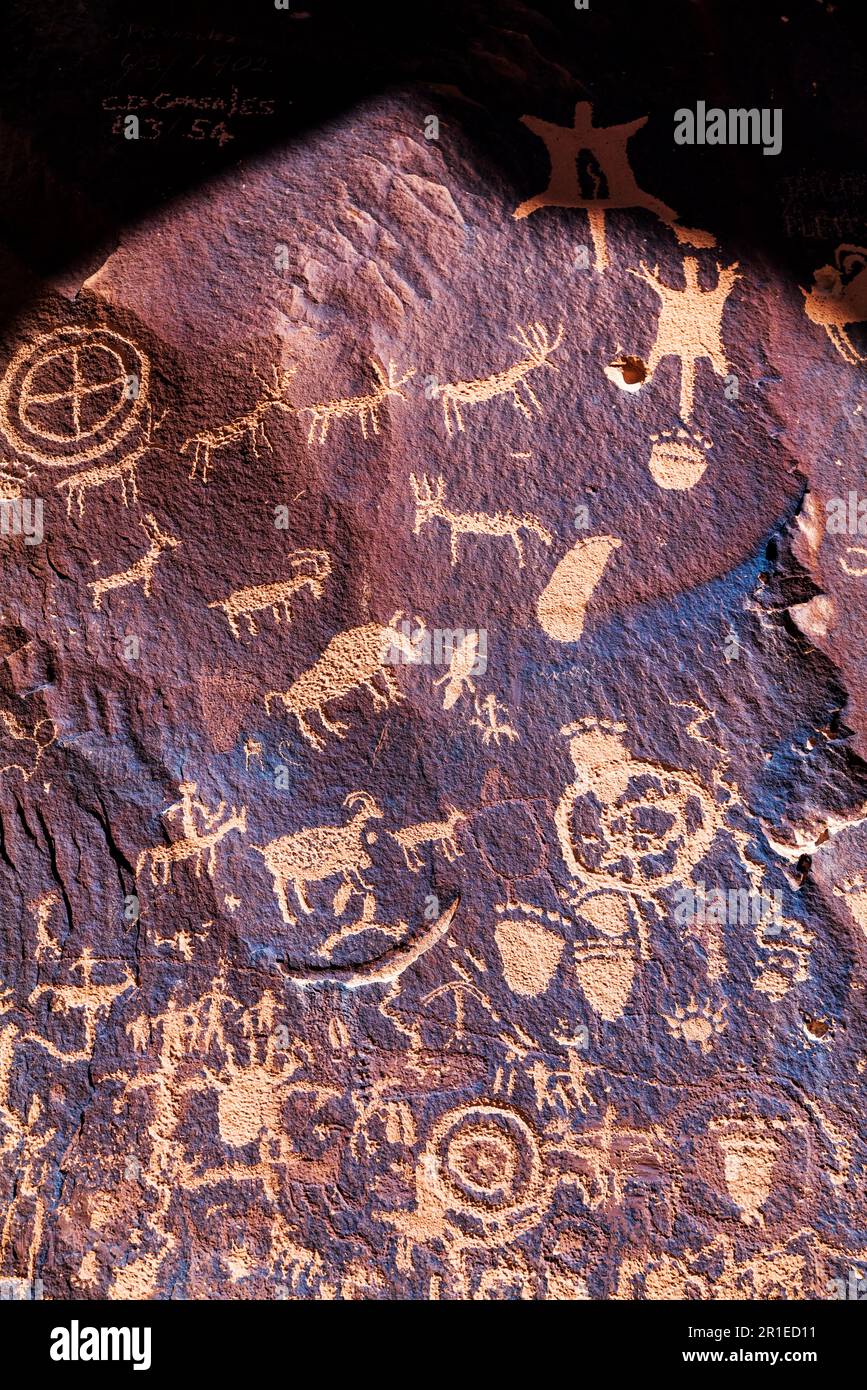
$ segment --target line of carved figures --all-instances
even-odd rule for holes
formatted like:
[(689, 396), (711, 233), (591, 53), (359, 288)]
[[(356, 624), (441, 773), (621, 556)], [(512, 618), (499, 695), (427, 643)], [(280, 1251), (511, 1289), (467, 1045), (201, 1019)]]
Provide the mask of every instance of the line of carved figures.
[[(254, 369), (254, 375), (261, 385), (261, 395), (253, 409), (215, 428), (194, 434), (181, 447), (181, 453), (192, 453), (191, 478), (201, 469), (202, 481), (206, 483), (213, 453), (247, 438), (254, 453), (258, 457), (257, 440), (272, 448), (264, 425), (267, 414), (273, 410), (310, 417), (307, 440), (324, 445), (333, 421), (356, 421), (365, 440), (369, 430), (378, 435), (380, 410), (388, 399), (408, 400), (402, 389), (415, 375), (415, 368), (398, 377), (393, 361), (385, 368), (375, 359), (370, 360), (376, 383), (372, 392), (297, 407), (287, 400), (288, 387), (297, 368), (279, 371), (275, 365), (270, 383)], [(510, 398), (514, 408), (529, 418), (531, 405), (539, 414), (543, 409), (528, 380), (531, 373), (544, 367), (557, 370), (549, 359), (562, 342), (563, 325), (552, 342), (544, 325), (536, 323), (518, 328), (513, 339), (526, 355), (506, 368), (481, 378), (436, 384), (435, 393), (442, 404), (446, 433), (465, 430), (461, 409), (503, 397)]]
[[(288, 1297), (323, 1296), (335, 1280), (343, 1297), (375, 1295), (385, 1272), (327, 1269), (305, 1242), (292, 1193), (315, 1190), (320, 1211), (341, 1203), (341, 1175), (362, 1170), (371, 1201), (363, 1217), (388, 1244), (400, 1275), (437, 1265), (425, 1296), (532, 1297), (534, 1275), (527, 1258), (540, 1235), (544, 1292), (549, 1297), (589, 1297), (586, 1279), (607, 1278), (609, 1297), (687, 1297), (838, 1295), (826, 1281), (865, 1261), (865, 1250), (837, 1238), (831, 1223), (817, 1241), (813, 1214), (820, 1184), (826, 1209), (858, 1200), (852, 1137), (830, 1106), (791, 1083), (723, 1076), (718, 1084), (669, 1084), (664, 1091), (676, 1108), (657, 1120), (612, 1102), (604, 1066), (565, 1044), (546, 1053), (517, 1036), (512, 1043), (521, 1099), (504, 1095), (496, 1077), (474, 1081), (471, 1094), (455, 1100), (448, 1083), (449, 1060), (416, 1050), (417, 1074), (403, 1068), (398, 1054), (374, 1077), (339, 1008), (329, 1007), (303, 1040), (286, 1024), (283, 1004), (267, 986), (255, 1003), (235, 997), (224, 960), (202, 994), (174, 991), (160, 1011), (136, 1012), (138, 983), (128, 969), (85, 952), (69, 968), (80, 981), (37, 984), (28, 998), (28, 1010), (66, 1016), (80, 1045), (66, 1052), (42, 1035), (28, 1014), (23, 1030), (15, 1023), (10, 994), (0, 988), (0, 1155), (16, 1178), (0, 1221), (0, 1266), (31, 1280), (43, 1266), (59, 1152), (72, 1164), (56, 1115), (35, 1093), (23, 1107), (15, 1051), (38, 1045), (65, 1068), (90, 1065), (110, 1014), (123, 1008), (130, 1049), (108, 1078), (114, 1147), (93, 1170), (104, 1178), (89, 1184), (89, 1222), (75, 1224), (79, 1286), (92, 1289), (105, 1280), (113, 1298), (159, 1297), (197, 1221), (209, 1222), (208, 1261), (224, 1264), (223, 1283), (285, 1277)], [(48, 893), (30, 906), (37, 918), (36, 962), (43, 965), (64, 953), (49, 924), (60, 897)], [(559, 1230), (567, 1258), (597, 1222), (612, 1260), (606, 1271), (592, 1247), (576, 1278), (574, 1259), (557, 1259)], [(445, 1068), (443, 1101), (417, 1105), (419, 1074), (434, 1064)], [(640, 1222), (642, 1241), (611, 1241), (625, 1209), (634, 1221), (647, 1202), (655, 1220)], [(265, 1245), (255, 1236), (248, 1241), (250, 1193), (267, 1213)], [(687, 1210), (696, 1218), (686, 1250), (676, 1237), (674, 1214)], [(122, 1259), (106, 1235), (119, 1212), (125, 1221)], [(198, 1098), (195, 1126), (187, 1124), (187, 1099)], [(335, 1104), (348, 1107), (349, 1124), (335, 1124)], [(105, 983), (95, 976), (109, 964), (120, 978)], [(230, 1220), (237, 1194), (241, 1231)]]
[[(748, 881), (751, 900), (765, 902), (765, 870), (755, 861), (750, 832), (738, 823), (746, 810), (722, 752), (706, 780), (634, 758), (622, 740), (626, 727), (586, 718), (563, 728), (576, 776), (565, 788), (551, 816), (569, 888), (558, 888), (565, 912), (550, 914), (527, 902), (499, 904), (495, 936), (507, 981), (515, 994), (544, 994), (555, 974), (566, 948), (562, 928), (572, 931), (577, 921), (588, 935), (575, 944), (577, 972), (586, 997), (600, 1016), (613, 1021), (622, 1012), (641, 962), (649, 960), (648, 922), (662, 923), (672, 915), (666, 892), (695, 881), (698, 867), (722, 834), (737, 847), (739, 874)], [(323, 917), (335, 929), (314, 952), (329, 959), (332, 949), (350, 938), (377, 931), (403, 944), (386, 953), (374, 973), (348, 966), (343, 983), (353, 986), (397, 980), (405, 969), (453, 929), (457, 899), (414, 935), (406, 922), (379, 920), (376, 888), (369, 880), (383, 809), (369, 793), (359, 789), (343, 799), (344, 814), (334, 823), (308, 825), (249, 848), (264, 861), (283, 922), (296, 927), (299, 912), (320, 927)], [(168, 885), (174, 865), (187, 863), (215, 878), (221, 843), (231, 834), (247, 836), (247, 807), (208, 806), (192, 781), (180, 785), (180, 799), (164, 814), (181, 825), (179, 839), (142, 850), (135, 865), (138, 878), (148, 871), (153, 886)], [(755, 988), (773, 999), (807, 978), (811, 934), (797, 922), (760, 914), (752, 920), (757, 954)], [(475, 824), (484, 810), (448, 806), (445, 817), (387, 829), (413, 875), (421, 871), (427, 846), (452, 862), (466, 852), (461, 835), (467, 830), (479, 849)], [(696, 939), (705, 962), (710, 987), (726, 974), (725, 932), (711, 915), (683, 922), (684, 936)], [(704, 1044), (723, 1024), (722, 1013), (694, 1002), (670, 1020), (673, 1032)], [(522, 830), (525, 854), (536, 840), (540, 866), (547, 863), (544, 830), (534, 821)], [(691, 706), (695, 713), (688, 734), (702, 743), (707, 712)], [(324, 981), (320, 968), (290, 976), (300, 984)], [(849, 909), (856, 917), (861, 901), (854, 887)], [(580, 829), (588, 813), (596, 818), (596, 830)], [(347, 911), (354, 898), (362, 901), (356, 916)], [(488, 864), (495, 880), (501, 870)]]
[[(660, 319), (652, 350), (639, 375), (628, 375), (631, 358), (622, 354), (604, 370), (609, 379), (629, 392), (643, 389), (665, 357), (674, 356), (681, 363), (680, 417), (687, 424), (692, 416), (697, 362), (706, 357), (717, 376), (726, 377), (731, 370), (722, 341), (722, 313), (737, 276), (736, 266), (719, 267), (716, 286), (704, 289), (699, 283), (697, 258), (688, 255), (683, 262), (684, 286), (668, 286), (660, 278), (658, 268), (630, 271), (654, 288), (660, 300)], [(380, 410), (388, 399), (408, 400), (402, 389), (415, 375), (414, 368), (397, 377), (394, 362), (386, 367), (370, 359), (377, 386), (370, 392), (296, 407), (286, 398), (297, 368), (273, 369), (271, 381), (252, 368), (261, 393), (252, 409), (186, 438), (179, 452), (192, 457), (190, 476), (207, 483), (213, 455), (245, 440), (258, 458), (257, 441), (271, 447), (265, 420), (272, 410), (309, 417), (308, 442), (325, 443), (332, 421), (355, 420), (366, 440), (369, 430), (378, 435)], [(561, 323), (553, 340), (542, 322), (519, 326), (513, 340), (526, 354), (506, 367), (481, 377), (441, 383), (428, 376), (430, 394), (441, 401), (447, 434), (464, 430), (463, 409), (504, 397), (527, 418), (543, 409), (528, 378), (541, 368), (558, 369), (550, 359), (562, 343), (564, 329)], [(863, 291), (867, 253), (861, 247), (838, 247), (858, 301), (850, 310), (841, 271), (827, 266), (817, 273), (817, 288), (805, 296), (809, 319), (825, 328), (838, 352), (852, 365), (863, 361), (843, 335), (842, 323), (864, 321)], [(135, 447), (111, 461), (75, 472), (55, 485), (66, 497), (68, 515), (74, 502), (83, 516), (86, 492), (116, 480), (124, 503), (137, 500), (136, 468), (144, 454), (155, 447), (154, 438), (166, 414), (156, 421), (143, 393), (134, 400), (144, 424)], [(693, 487), (704, 472), (711, 442), (682, 429), (652, 436), (651, 473), (662, 488)], [(40, 397), (22, 392), (16, 403), (8, 371), (0, 388), (0, 429), (12, 417), (14, 404), (20, 414), (42, 399), (53, 401), (59, 392)], [(36, 460), (58, 468), (65, 464), (23, 444), (11, 422), (3, 432)], [(149, 379), (141, 353), (122, 335), (110, 334), (142, 363), (142, 381)], [(118, 377), (81, 390), (100, 391), (121, 386), (128, 378)], [(107, 451), (105, 441), (70, 457), (83, 459)], [(31, 350), (37, 366), (49, 343), (40, 338)], [(79, 430), (69, 437), (86, 441), (88, 434)], [(10, 474), (3, 494), (19, 480)]]
[[(369, 623), (335, 634), (313, 666), (300, 674), (286, 690), (270, 690), (263, 696), (266, 713), (278, 702), (296, 720), (303, 739), (317, 751), (324, 749), (326, 740), (310, 721), (313, 715), (326, 733), (342, 738), (348, 726), (329, 717), (325, 706), (359, 689), (368, 692), (376, 708), (385, 709), (403, 697), (393, 671), (399, 666), (431, 663), (431, 635), (423, 619), (416, 616), (414, 631), (398, 610), (387, 623)], [(579, 539), (558, 562), (538, 597), (535, 613), (542, 629), (557, 642), (575, 642), (582, 636), (587, 606), (608, 561), (621, 542), (613, 536), (596, 536)], [(321, 600), (333, 567), (331, 558), (325, 550), (301, 548), (289, 553), (290, 577), (244, 587), (208, 602), (208, 608), (223, 612), (235, 640), (241, 638), (241, 621), (252, 638), (259, 634), (256, 616), (270, 610), (276, 623), (292, 624), (294, 599), (306, 589), (314, 600)], [(534, 516), (505, 512), (460, 512), (447, 504), (444, 479), (409, 475), (415, 502), (414, 535), (440, 520), (448, 530), (452, 566), (458, 562), (458, 539), (469, 536), (511, 541), (519, 569), (524, 567), (525, 542), (522, 533), (536, 537), (547, 549), (554, 544), (554, 535)], [(131, 566), (88, 583), (94, 609), (101, 610), (107, 594), (138, 585), (149, 598), (156, 569), (165, 553), (183, 544), (179, 538), (165, 533), (151, 512), (140, 522), (150, 545)], [(464, 693), (477, 694), (473, 676), (480, 671), (479, 632), (456, 629), (446, 654), (449, 669), (434, 684), (445, 684), (443, 707), (450, 710)], [(476, 718), (470, 722), (480, 730), (484, 743), (518, 736), (508, 723), (498, 720), (503, 709), (492, 695), (476, 700)]]

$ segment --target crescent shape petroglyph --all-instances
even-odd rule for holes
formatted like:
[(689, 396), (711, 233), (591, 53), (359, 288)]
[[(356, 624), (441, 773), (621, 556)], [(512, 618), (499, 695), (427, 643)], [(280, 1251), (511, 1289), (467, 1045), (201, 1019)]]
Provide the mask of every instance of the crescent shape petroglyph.
[(389, 984), (394, 982), (405, 970), (442, 939), (450, 928), (460, 902), (459, 895), (440, 915), (427, 931), (411, 941), (390, 949), (371, 961), (362, 964), (328, 965), (323, 967), (303, 966), (284, 960), (279, 962), (285, 978), (301, 988), (324, 984), (338, 985), (350, 989), (373, 984)]

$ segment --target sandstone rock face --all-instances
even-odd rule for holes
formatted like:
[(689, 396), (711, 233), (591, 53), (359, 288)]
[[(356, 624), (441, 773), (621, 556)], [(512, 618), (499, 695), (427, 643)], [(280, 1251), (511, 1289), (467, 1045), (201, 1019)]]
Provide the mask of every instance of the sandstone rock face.
[(716, 151), (671, 153), (671, 109), (663, 74), (633, 93), (604, 64), (587, 88), (571, 14), (561, 62), (553, 20), (515, 5), (486, 21), (469, 9), (421, 74), (407, 71), (331, 119), (233, 159), (117, 228), (97, 262), (48, 270), (11, 244), (0, 380), (4, 533), (0, 718), (0, 1278), (37, 1279), (53, 1298), (536, 1299), (821, 1298), (864, 1264), (864, 969), (867, 962), (865, 623), (867, 528), (863, 458), (866, 227), (821, 243), (800, 237), (801, 283), (768, 238), (750, 234), (689, 170)]

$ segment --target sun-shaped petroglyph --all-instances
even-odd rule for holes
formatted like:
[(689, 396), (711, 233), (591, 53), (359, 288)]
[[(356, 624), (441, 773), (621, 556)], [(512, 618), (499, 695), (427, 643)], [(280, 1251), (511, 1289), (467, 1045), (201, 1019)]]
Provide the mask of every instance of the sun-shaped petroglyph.
[(56, 469), (96, 460), (124, 442), (146, 406), (150, 372), (149, 358), (129, 339), (104, 327), (60, 327), (23, 346), (12, 359), (0, 384), (0, 428), (13, 446), (28, 458)]
[[(576, 966), (586, 994), (602, 1017), (618, 1016), (631, 989), (637, 961), (648, 957), (647, 925), (643, 909), (666, 913), (661, 895), (669, 888), (695, 883), (697, 867), (722, 833), (737, 846), (740, 870), (751, 886), (743, 895), (763, 906), (751, 922), (757, 951), (755, 988), (776, 998), (807, 977), (810, 936), (799, 924), (765, 912), (765, 872), (749, 849), (750, 835), (741, 823), (746, 809), (725, 757), (701, 730), (710, 717), (695, 704), (688, 705), (697, 714), (686, 730), (689, 737), (712, 748), (718, 756), (706, 783), (690, 771), (660, 766), (633, 757), (624, 743), (625, 725), (587, 718), (563, 728), (577, 776), (560, 797), (554, 818), (563, 859), (577, 887), (570, 899), (572, 908), (592, 929), (576, 944)], [(684, 932), (698, 941), (707, 961), (707, 978), (711, 983), (726, 973), (722, 917), (714, 912), (685, 912)]]
[(398, 1233), (396, 1256), (399, 1268), (410, 1268), (414, 1247), (444, 1240), (453, 1256), (461, 1249), (494, 1246), (516, 1239), (536, 1226), (547, 1211), (556, 1182), (556, 1175), (546, 1170), (540, 1138), (526, 1118), (516, 1110), (493, 1104), (461, 1105), (441, 1116), (434, 1124), (415, 1165), (416, 1205), (411, 1211), (380, 1209), (374, 1215)]

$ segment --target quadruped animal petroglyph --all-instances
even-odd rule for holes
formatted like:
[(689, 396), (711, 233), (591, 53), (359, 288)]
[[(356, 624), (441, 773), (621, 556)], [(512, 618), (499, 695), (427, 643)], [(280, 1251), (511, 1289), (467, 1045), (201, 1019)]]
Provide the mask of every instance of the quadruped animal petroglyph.
[(336, 420), (354, 419), (358, 422), (363, 438), (368, 439), (368, 426), (374, 434), (379, 434), (379, 412), (387, 399), (394, 398), (406, 401), (406, 395), (399, 389), (414, 376), (414, 368), (397, 378), (395, 364), (390, 361), (386, 370), (376, 359), (371, 358), (371, 365), (378, 384), (372, 392), (356, 396), (330, 400), (300, 407), (299, 413), (311, 415), (307, 442), (325, 443), (331, 424)]
[(279, 624), (281, 617), (288, 626), (292, 623), (291, 598), (304, 588), (308, 588), (315, 599), (321, 599), (324, 593), (324, 581), (330, 576), (332, 568), (330, 556), (322, 550), (298, 550), (288, 557), (290, 566), (298, 572), (289, 579), (242, 588), (221, 599), (210, 602), (207, 607), (221, 609), (225, 614), (232, 634), (237, 639), (240, 635), (237, 619), (245, 618), (250, 636), (256, 636), (258, 631), (252, 616), (270, 607), (275, 621)]
[[(404, 697), (388, 663), (396, 650), (400, 651), (403, 661), (410, 664), (419, 663), (423, 659), (421, 650), (426, 630), (423, 620), (416, 616), (416, 631), (409, 637), (397, 628), (403, 613), (398, 610), (387, 624), (369, 623), (338, 634), (333, 637), (318, 660), (284, 691), (270, 690), (264, 696), (265, 709), (270, 715), (273, 702), (278, 701), (296, 718), (302, 737), (318, 751), (325, 747), (325, 741), (308, 723), (307, 716), (316, 713), (325, 730), (339, 738), (344, 738), (348, 725), (329, 720), (324, 711), (325, 704), (358, 689), (366, 689), (377, 708), (387, 708)], [(376, 678), (382, 681), (384, 693), (375, 684)]]
[(559, 347), (563, 339), (564, 327), (560, 323), (555, 339), (551, 341), (547, 329), (542, 323), (536, 322), (516, 329), (516, 336), (508, 335), (526, 355), (509, 367), (480, 378), (453, 381), (439, 386), (438, 396), (442, 401), (445, 427), (448, 435), (453, 433), (453, 421), (461, 433), (464, 429), (461, 407), (472, 406), (505, 396), (510, 397), (513, 407), (526, 418), (532, 418), (531, 406), (541, 415), (542, 407), (528, 380), (530, 374), (540, 369), (560, 370), (549, 359)]
[[(364, 826), (372, 819), (381, 819), (383, 813), (369, 793), (358, 791), (348, 794), (343, 803), (346, 808), (359, 807), (348, 822), (341, 826), (321, 825), (304, 829), (251, 848), (262, 857), (273, 878), (274, 890), (283, 920), (292, 926), (298, 921), (289, 908), (287, 889), (290, 885), (302, 911), (309, 915), (314, 911), (306, 897), (307, 886), (339, 876), (349, 892), (370, 892), (369, 886), (362, 877), (363, 871), (370, 868), (372, 862), (364, 847)], [(367, 835), (368, 840), (376, 835), (371, 830)]]
[(180, 839), (169, 844), (149, 847), (141, 852), (136, 862), (136, 877), (140, 876), (145, 866), (149, 866), (151, 880), (154, 885), (161, 881), (164, 887), (169, 883), (173, 866), (191, 859), (195, 862), (195, 874), (198, 878), (206, 861), (208, 877), (213, 878), (217, 867), (217, 848), (224, 838), (231, 833), (247, 834), (247, 808), (226, 807), (223, 801), (212, 811), (199, 795), (196, 782), (186, 781), (179, 784), (180, 799), (163, 814), (170, 820), (180, 817), (182, 832)]
[(179, 450), (183, 455), (192, 452), (191, 480), (201, 468), (201, 481), (207, 485), (212, 454), (248, 437), (253, 454), (258, 458), (257, 439), (272, 449), (265, 427), (266, 415), (274, 409), (289, 414), (295, 409), (287, 399), (289, 385), (297, 369), (293, 367), (282, 371), (273, 365), (271, 382), (261, 376), (254, 367), (253, 375), (260, 384), (260, 398), (251, 410), (210, 429), (203, 430), (186, 439)]
[(143, 432), (135, 448), (109, 463), (102, 463), (67, 476), (55, 485), (57, 490), (66, 492), (67, 516), (71, 515), (73, 500), (77, 502), (79, 516), (83, 517), (85, 508), (85, 495), (88, 491), (102, 487), (111, 482), (119, 482), (123, 505), (128, 507), (130, 494), (134, 503), (138, 502), (137, 479), (137, 466), (143, 455), (157, 447), (153, 443), (153, 434), (159, 430), (165, 417), (165, 411), (154, 424), (151, 410), (147, 408), (144, 418), (146, 422)]
[(847, 364), (858, 365), (867, 362), (867, 356), (857, 351), (847, 330), (851, 324), (867, 323), (867, 248), (850, 244), (842, 244), (834, 251), (834, 265), (824, 266), (814, 273), (814, 283), (809, 291), (802, 289), (805, 300), (804, 309), (811, 322), (823, 328), (835, 349)]
[(148, 513), (140, 523), (147, 534), (151, 537), (149, 546), (140, 559), (127, 569), (88, 583), (88, 588), (92, 590), (94, 609), (101, 609), (103, 596), (108, 593), (140, 583), (145, 598), (150, 597), (154, 571), (161, 557), (166, 550), (175, 548), (181, 544), (180, 540), (163, 532), (152, 514)]
[(405, 827), (391, 834), (403, 851), (407, 867), (415, 874), (422, 866), (422, 857), (418, 852), (420, 846), (424, 844), (439, 845), (446, 859), (451, 862), (462, 854), (457, 841), (457, 828), (468, 819), (465, 813), (452, 807), (443, 821), (428, 821)]

